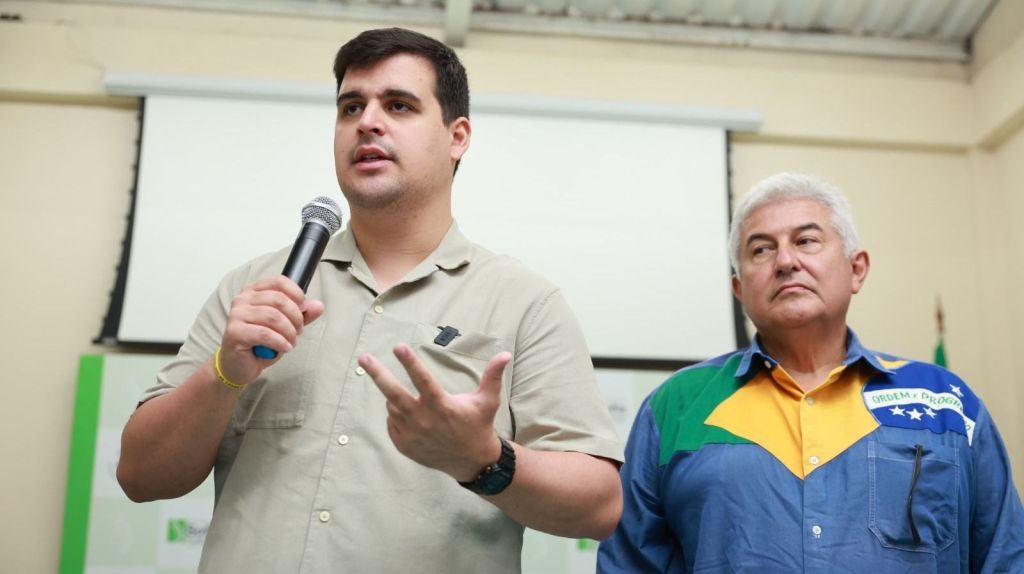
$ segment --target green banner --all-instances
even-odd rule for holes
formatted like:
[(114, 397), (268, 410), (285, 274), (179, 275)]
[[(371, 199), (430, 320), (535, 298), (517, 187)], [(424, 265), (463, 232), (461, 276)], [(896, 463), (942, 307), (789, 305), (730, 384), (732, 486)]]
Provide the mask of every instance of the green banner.
[(99, 420), (103, 363), (103, 357), (95, 355), (85, 355), (80, 358), (71, 440), (60, 565), (59, 574), (80, 574), (85, 572), (85, 565), (95, 453)]

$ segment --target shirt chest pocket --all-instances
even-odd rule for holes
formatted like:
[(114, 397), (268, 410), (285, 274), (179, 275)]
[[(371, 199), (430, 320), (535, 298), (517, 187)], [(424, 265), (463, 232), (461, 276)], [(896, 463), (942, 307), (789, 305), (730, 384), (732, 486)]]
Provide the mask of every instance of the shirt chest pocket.
[(265, 370), (258, 379), (244, 388), (236, 405), (231, 424), (234, 433), (243, 433), (248, 429), (292, 428), (302, 425), (310, 399), (311, 389), (317, 375), (316, 370), (325, 321), (318, 321), (306, 327), (293, 350)]
[(870, 442), (868, 448), (869, 494), (869, 527), (884, 547), (910, 551), (936, 553), (950, 545), (957, 536), (959, 485), (957, 448), (938, 445), (927, 446)]
[(416, 324), (413, 339), (413, 347), (418, 355), (449, 393), (464, 393), (473, 392), (478, 387), (480, 378), (487, 363), (493, 356), (502, 350), (500, 339), (476, 332), (460, 332), (454, 336), (443, 334), (440, 328), (424, 324)]
[[(416, 353), (436, 379), (449, 393), (456, 394), (471, 393), (477, 389), (486, 365), (493, 356), (504, 349), (501, 339), (477, 332), (462, 331), (455, 337), (442, 335), (442, 330), (436, 326), (425, 324), (416, 324), (412, 341), (412, 345)], [(508, 406), (510, 373), (513, 365), (509, 364), (505, 369), (501, 398), (501, 405), (495, 417), (495, 428), (505, 436), (511, 436), (513, 429), (511, 415)]]

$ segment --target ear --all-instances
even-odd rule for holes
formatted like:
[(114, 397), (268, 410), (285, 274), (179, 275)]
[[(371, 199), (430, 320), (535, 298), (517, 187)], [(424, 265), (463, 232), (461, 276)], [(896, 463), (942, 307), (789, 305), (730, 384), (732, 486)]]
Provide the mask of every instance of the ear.
[(457, 161), (461, 159), (469, 147), (472, 129), (468, 118), (464, 117), (459, 117), (452, 122), (448, 127), (451, 137), (451, 145), (450, 149), (452, 161)]
[(857, 294), (862, 287), (867, 277), (870, 267), (870, 258), (868, 252), (861, 250), (854, 253), (850, 260), (852, 270), (851, 285), (852, 293)]
[(732, 290), (733, 294), (736, 299), (740, 299), (742, 292), (742, 286), (739, 280), (737, 275), (734, 274), (731, 278), (731, 282)]

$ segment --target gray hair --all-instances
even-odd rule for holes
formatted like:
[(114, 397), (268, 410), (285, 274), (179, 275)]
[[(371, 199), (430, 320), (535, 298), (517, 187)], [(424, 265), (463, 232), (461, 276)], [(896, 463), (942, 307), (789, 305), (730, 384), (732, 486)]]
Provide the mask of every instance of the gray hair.
[(780, 173), (769, 177), (756, 184), (744, 197), (734, 211), (729, 234), (729, 253), (733, 272), (738, 274), (738, 265), (741, 227), (754, 211), (766, 205), (787, 200), (806, 199), (814, 201), (826, 207), (831, 211), (833, 227), (843, 241), (844, 253), (849, 258), (857, 251), (859, 242), (851, 211), (847, 200), (836, 187), (818, 178), (804, 174)]

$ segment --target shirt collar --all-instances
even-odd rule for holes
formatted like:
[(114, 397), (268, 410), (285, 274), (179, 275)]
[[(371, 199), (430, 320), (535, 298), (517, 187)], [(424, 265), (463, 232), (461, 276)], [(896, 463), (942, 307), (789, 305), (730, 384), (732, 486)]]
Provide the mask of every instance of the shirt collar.
[[(742, 359), (735, 373), (736, 378), (747, 380), (753, 375), (755, 370), (762, 367), (771, 370), (779, 363), (762, 348), (759, 336), (755, 335), (751, 345), (743, 352)], [(842, 364), (848, 366), (863, 360), (877, 371), (892, 374), (892, 370), (883, 366), (876, 354), (862, 345), (854, 331), (847, 326), (847, 337), (846, 342), (847, 352)]]
[[(447, 270), (455, 269), (467, 264), (471, 261), (473, 252), (473, 245), (460, 231), (457, 222), (453, 222), (438, 246), (418, 267), (422, 267), (424, 264)], [(362, 259), (352, 231), (350, 227), (346, 227), (344, 231), (332, 237), (322, 256), (322, 260), (340, 262), (349, 264)]]
[(449, 270), (457, 269), (471, 262), (474, 246), (460, 231), (457, 222), (453, 220), (452, 224), (436, 250), (428, 259), (440, 269)]

